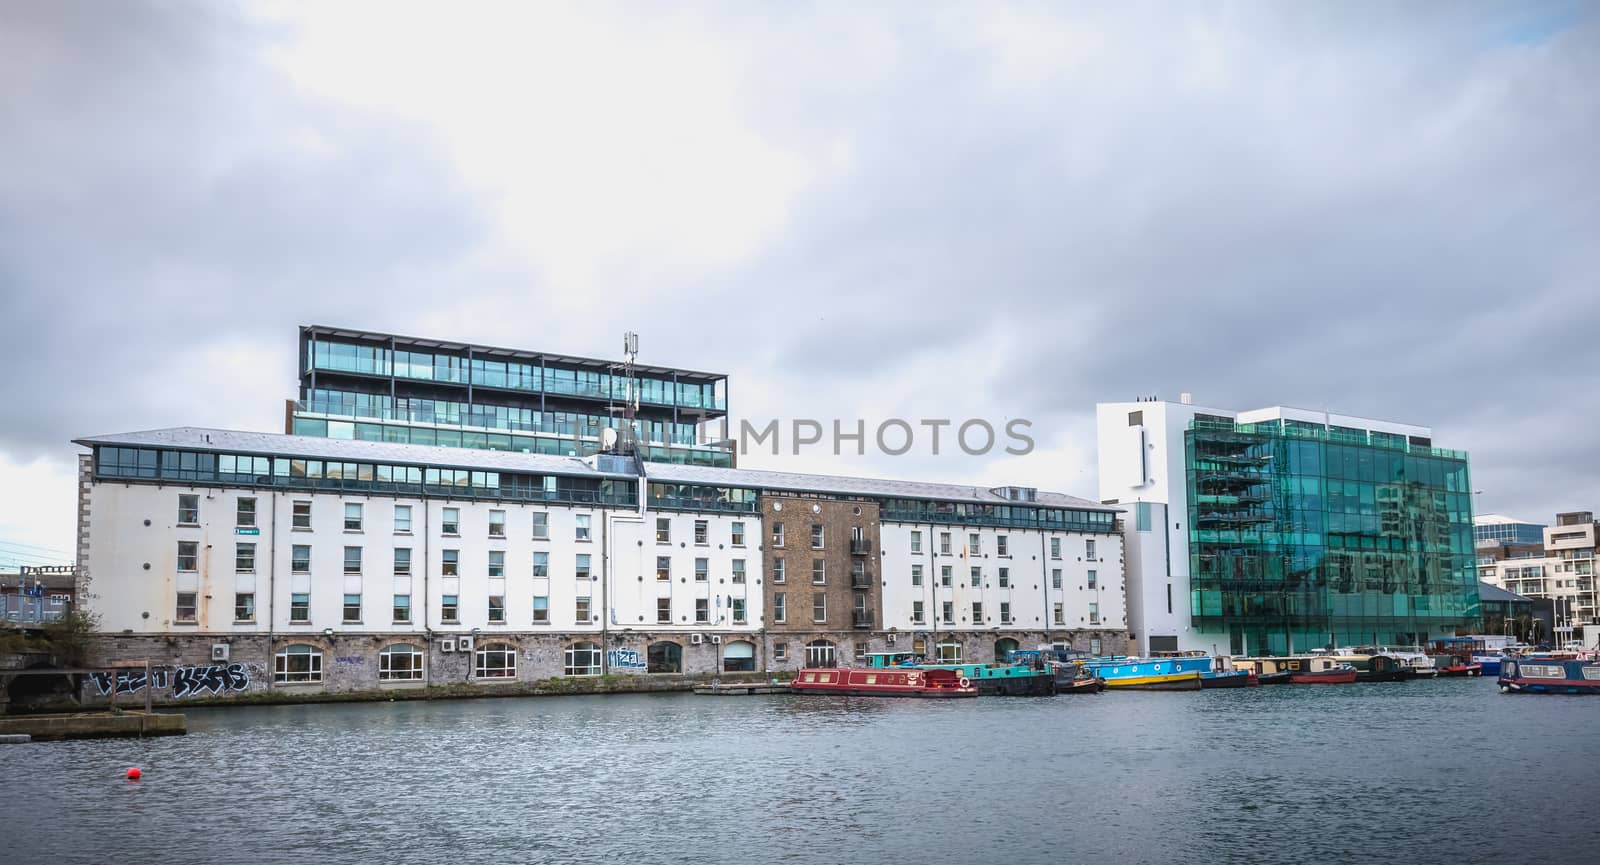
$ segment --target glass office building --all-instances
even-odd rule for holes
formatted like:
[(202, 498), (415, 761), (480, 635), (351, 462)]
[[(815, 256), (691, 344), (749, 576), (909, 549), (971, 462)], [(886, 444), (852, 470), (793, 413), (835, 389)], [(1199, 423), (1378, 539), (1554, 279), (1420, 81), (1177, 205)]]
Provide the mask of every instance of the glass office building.
[(1262, 423), (1242, 423), (1228, 417), (1197, 415), (1184, 434), (1188, 514), (1191, 622), (1205, 640), (1233, 653), (1284, 654), (1337, 645), (1411, 645), (1481, 624), (1467, 454), (1435, 447), (1425, 438), (1277, 418)]
[[(287, 413), (286, 433), (321, 437), (583, 456), (599, 451), (603, 429), (620, 427), (630, 388), (621, 362), (318, 326), (300, 328), (300, 392)], [(677, 368), (635, 365), (633, 381), (639, 397), (635, 425), (639, 454), (652, 461), (719, 466), (733, 465), (727, 426), (727, 376)]]
[(1545, 524), (1535, 524), (1518, 521), (1490, 514), (1481, 516), (1474, 524), (1474, 535), (1477, 542), (1490, 545), (1527, 545), (1534, 544), (1543, 545)]

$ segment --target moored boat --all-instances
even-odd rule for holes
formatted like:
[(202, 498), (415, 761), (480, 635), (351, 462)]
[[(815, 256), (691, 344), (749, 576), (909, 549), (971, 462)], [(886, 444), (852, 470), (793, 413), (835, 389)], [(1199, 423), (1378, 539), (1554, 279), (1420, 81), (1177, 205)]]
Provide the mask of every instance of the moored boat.
[(1201, 674), (1201, 687), (1205, 689), (1218, 688), (1238, 688), (1259, 686), (1260, 682), (1256, 674), (1249, 670), (1233, 670), (1219, 671), (1215, 670), (1207, 672)]
[(1288, 667), (1289, 658), (1273, 657), (1260, 657), (1256, 658), (1233, 658), (1231, 662), (1235, 670), (1243, 670), (1254, 674), (1258, 685), (1291, 684), (1292, 671)]
[(1201, 670), (1187, 668), (1182, 659), (1174, 658), (1151, 659), (1131, 657), (1092, 658), (1084, 663), (1096, 676), (1103, 679), (1108, 690), (1197, 690), (1201, 688)]
[(1088, 656), (1083, 653), (1062, 649), (1042, 648), (1036, 651), (1027, 650), (1014, 652), (1013, 657), (1021, 657), (1024, 661), (1036, 656), (1052, 672), (1055, 682), (1056, 694), (1099, 693), (1104, 687), (1104, 681), (1085, 665)]
[(1486, 651), (1487, 647), (1482, 640), (1470, 637), (1438, 638), (1428, 646), (1427, 653), (1434, 663), (1440, 677), (1459, 677), (1480, 676), (1483, 672), (1483, 666), (1474, 660), (1473, 654)]
[(1344, 648), (1330, 656), (1336, 662), (1348, 664), (1356, 669), (1358, 682), (1382, 682), (1405, 681), (1418, 678), (1414, 668), (1394, 656), (1385, 654), (1373, 647)]
[(969, 679), (952, 670), (907, 668), (802, 668), (790, 683), (793, 693), (850, 696), (945, 698), (976, 697), (979, 690)]
[(909, 652), (868, 653), (867, 663), (868, 669), (900, 669), (947, 670), (972, 683), (980, 696), (1051, 696), (1057, 692), (1055, 675), (1035, 653), (1017, 664), (932, 664), (921, 661)]
[(1600, 660), (1582, 660), (1569, 656), (1547, 656), (1535, 655), (1522, 658), (1507, 657), (1502, 662), (1498, 682), (1503, 693), (1600, 694)]
[(1311, 656), (1303, 658), (1291, 658), (1289, 666), (1291, 674), (1290, 678), (1291, 684), (1354, 684), (1357, 679), (1357, 669), (1346, 663), (1341, 663), (1330, 657), (1322, 656)]

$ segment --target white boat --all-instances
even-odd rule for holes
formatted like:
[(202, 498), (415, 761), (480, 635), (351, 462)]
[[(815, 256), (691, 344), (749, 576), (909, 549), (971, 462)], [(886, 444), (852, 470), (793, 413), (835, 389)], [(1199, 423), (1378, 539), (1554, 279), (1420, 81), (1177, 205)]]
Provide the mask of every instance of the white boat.
[(1438, 674), (1433, 658), (1427, 655), (1420, 647), (1410, 646), (1406, 647), (1385, 647), (1381, 649), (1382, 654), (1391, 655), (1413, 670), (1418, 678), (1435, 678)]

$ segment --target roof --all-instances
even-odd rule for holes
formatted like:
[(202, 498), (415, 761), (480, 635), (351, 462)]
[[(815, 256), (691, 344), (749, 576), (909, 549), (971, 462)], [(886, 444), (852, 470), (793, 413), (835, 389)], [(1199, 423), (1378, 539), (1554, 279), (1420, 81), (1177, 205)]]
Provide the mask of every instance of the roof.
[[(272, 457), (288, 457), (416, 465), (588, 477), (634, 477), (631, 473), (601, 471), (584, 458), (465, 448), (351, 440), (192, 427), (174, 428), (85, 437), (73, 441), (84, 446), (106, 445), (122, 447), (177, 448)], [(645, 462), (645, 475), (650, 481), (764, 489), (789, 492), (922, 499), (1004, 505), (1063, 507), (1104, 512), (1119, 512), (1123, 509), (1059, 493), (1039, 491), (1032, 502), (1015, 502), (987, 488), (974, 486)]]
[(646, 474), (651, 481), (746, 487), (795, 492), (930, 499), (1002, 505), (1065, 507), (1119, 513), (1121, 508), (1058, 493), (1039, 491), (1034, 502), (1016, 502), (984, 487), (869, 478), (821, 475), (660, 463), (646, 463)]
[[(474, 355), (500, 359), (538, 360), (542, 359), (562, 364), (602, 370), (622, 367), (622, 361), (600, 359), (554, 353), (497, 347), (459, 341), (404, 336), (385, 333), (320, 325), (304, 325), (301, 332), (340, 338), (390, 342), (398, 347), (460, 351), (472, 349)], [(675, 374), (681, 379), (712, 381), (728, 378), (727, 374), (698, 371), (683, 368), (643, 365), (635, 363), (634, 370), (640, 374), (659, 375)]]
[(1533, 602), (1532, 598), (1512, 592), (1490, 583), (1480, 581), (1479, 587), (1480, 601), (1505, 602)]
[(1499, 514), (1488, 513), (1476, 515), (1473, 521), (1474, 525), (1530, 525), (1543, 527), (1543, 525)]

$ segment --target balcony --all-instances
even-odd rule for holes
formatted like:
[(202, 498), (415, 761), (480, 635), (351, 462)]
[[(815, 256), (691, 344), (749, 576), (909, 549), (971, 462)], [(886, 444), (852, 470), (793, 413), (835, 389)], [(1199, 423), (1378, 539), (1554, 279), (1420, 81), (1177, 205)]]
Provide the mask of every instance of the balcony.
[(871, 574), (864, 572), (852, 573), (851, 578), (851, 588), (861, 590), (870, 590), (873, 586), (873, 580)]
[(870, 555), (872, 551), (872, 545), (869, 539), (851, 538), (849, 546), (851, 556), (863, 556)]
[(873, 611), (858, 609), (853, 611), (852, 618), (852, 626), (855, 628), (862, 628), (869, 629), (873, 627), (874, 621)]

